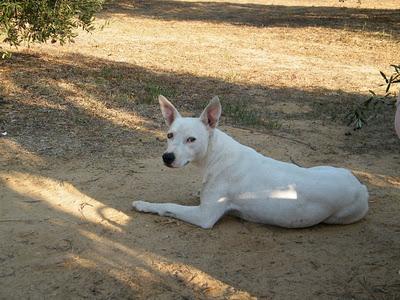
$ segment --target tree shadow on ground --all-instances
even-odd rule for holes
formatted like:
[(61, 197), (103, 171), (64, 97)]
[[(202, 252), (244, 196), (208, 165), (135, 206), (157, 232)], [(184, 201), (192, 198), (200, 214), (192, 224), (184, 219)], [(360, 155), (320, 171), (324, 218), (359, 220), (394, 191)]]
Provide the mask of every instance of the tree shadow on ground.
[(384, 33), (398, 37), (400, 33), (400, 9), (377, 9), (334, 7), (296, 6), (270, 5), (223, 2), (194, 2), (158, 0), (154, 1), (118, 1), (108, 5), (105, 14), (108, 12), (147, 17), (165, 20), (201, 21), (261, 27), (285, 27), (292, 28), (317, 27), (378, 33)]
[[(261, 112), (265, 119), (281, 122), (304, 121), (312, 124), (318, 121), (320, 125), (316, 125), (308, 130), (298, 129), (292, 126), (283, 126), (277, 130), (307, 141), (307, 134), (318, 132), (324, 135), (324, 126), (343, 126), (344, 122), (343, 117), (352, 105), (365, 99), (363, 95), (322, 89), (308, 91), (292, 88), (272, 88), (259, 85), (238, 84), (211, 77), (199, 77), (188, 74), (180, 74), (162, 71), (153, 71), (131, 64), (123, 63), (77, 54), (69, 54), (62, 57), (40, 57), (35, 55), (15, 53), (12, 59), (4, 63), (3, 100), (0, 104), (2, 108), (1, 124), (2, 130), (6, 131), (27, 149), (36, 153), (68, 157), (76, 155), (95, 155), (101, 153), (124, 153), (130, 157), (136, 157), (161, 148), (164, 143), (159, 134), (164, 124), (159, 112), (156, 96), (149, 86), (158, 86), (160, 90), (173, 91), (173, 101), (181, 110), (199, 114), (212, 95), (219, 95), (224, 103), (241, 103), (239, 109), (252, 109)], [(392, 110), (388, 109), (381, 114), (378, 119), (360, 132), (349, 136), (339, 136), (339, 146), (352, 153), (371, 152), (383, 154), (397, 149), (398, 143), (392, 127)], [(270, 109), (276, 104), (294, 103), (299, 106), (299, 110), (290, 111)], [(240, 125), (241, 120), (228, 118), (228, 123)], [(259, 125), (257, 130), (271, 130)], [(312, 108), (301, 113), (301, 107)], [(138, 144), (143, 146), (144, 152)]]

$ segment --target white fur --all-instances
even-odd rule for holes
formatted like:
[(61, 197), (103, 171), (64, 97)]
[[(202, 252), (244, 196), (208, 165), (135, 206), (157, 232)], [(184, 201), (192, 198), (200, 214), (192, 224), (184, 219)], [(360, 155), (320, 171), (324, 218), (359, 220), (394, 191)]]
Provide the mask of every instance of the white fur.
[[(252, 149), (239, 143), (229, 136), (216, 128), (221, 111), (221, 107), (218, 98), (213, 99), (199, 118), (182, 118), (168, 100), (160, 96), (160, 103), (164, 116), (176, 115), (174, 119), (167, 119), (173, 138), (169, 139), (167, 152), (173, 152), (177, 160), (169, 167), (181, 167), (191, 162), (200, 167), (204, 176), (199, 206), (185, 206), (169, 203), (152, 203), (141, 201), (135, 201), (131, 204), (137, 210), (176, 218), (209, 229), (225, 214), (232, 214), (249, 221), (257, 222), (291, 228), (308, 227), (322, 222), (332, 224), (347, 224), (355, 222), (364, 217), (368, 210), (368, 191), (349, 170), (327, 166), (321, 166), (310, 168), (303, 168), (290, 163), (282, 162), (263, 156)], [(195, 137), (197, 141), (190, 143), (186, 142), (188, 137)]]

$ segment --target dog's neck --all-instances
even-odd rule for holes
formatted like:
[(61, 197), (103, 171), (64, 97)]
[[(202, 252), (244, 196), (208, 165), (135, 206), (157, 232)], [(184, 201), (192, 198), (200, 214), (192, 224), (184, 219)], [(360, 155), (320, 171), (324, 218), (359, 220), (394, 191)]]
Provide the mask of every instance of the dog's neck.
[(230, 157), (235, 148), (231, 144), (239, 143), (232, 138), (220, 130), (215, 128), (210, 134), (208, 144), (207, 152), (205, 156), (201, 159), (193, 163), (200, 168), (204, 177), (206, 177), (208, 173), (214, 173), (216, 176), (220, 171), (224, 171), (220, 168), (221, 164), (226, 166), (230, 164), (222, 164), (220, 163)]

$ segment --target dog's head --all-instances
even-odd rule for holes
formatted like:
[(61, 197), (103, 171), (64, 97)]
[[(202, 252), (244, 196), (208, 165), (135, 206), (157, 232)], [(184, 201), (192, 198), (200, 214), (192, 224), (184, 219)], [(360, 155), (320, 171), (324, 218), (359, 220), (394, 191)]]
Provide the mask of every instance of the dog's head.
[(208, 147), (209, 137), (217, 125), (221, 114), (221, 105), (218, 97), (214, 97), (202, 113), (199, 118), (182, 117), (174, 106), (164, 96), (160, 95), (159, 100), (160, 105), (163, 116), (169, 128), (167, 135), (168, 141), (168, 146), (167, 150), (162, 157), (166, 166), (174, 168), (182, 167), (191, 162), (201, 161), (206, 156)]

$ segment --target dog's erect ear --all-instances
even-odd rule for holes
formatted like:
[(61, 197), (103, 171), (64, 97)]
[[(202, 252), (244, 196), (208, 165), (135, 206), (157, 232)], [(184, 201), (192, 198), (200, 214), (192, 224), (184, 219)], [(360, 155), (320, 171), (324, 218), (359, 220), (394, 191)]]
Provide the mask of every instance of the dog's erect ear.
[(167, 100), (164, 96), (160, 95), (159, 96), (158, 98), (163, 117), (164, 117), (166, 124), (169, 126), (173, 123), (175, 119), (181, 117), (181, 116), (177, 110), (170, 101)]
[(220, 102), (218, 96), (214, 96), (208, 105), (204, 110), (201, 115), (200, 118), (205, 125), (210, 127), (211, 128), (215, 128), (218, 124), (219, 119), (221, 115), (222, 110)]

